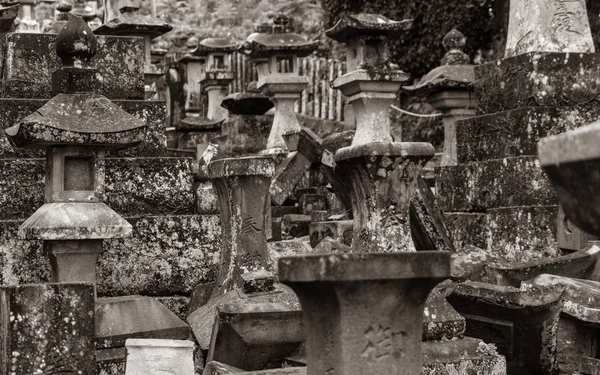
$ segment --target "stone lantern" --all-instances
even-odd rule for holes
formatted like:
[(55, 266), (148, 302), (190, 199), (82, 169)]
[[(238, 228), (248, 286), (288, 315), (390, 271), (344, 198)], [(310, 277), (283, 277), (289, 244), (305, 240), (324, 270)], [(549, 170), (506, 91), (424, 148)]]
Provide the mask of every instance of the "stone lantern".
[(144, 38), (144, 46), (145, 60), (144, 75), (146, 90), (146, 99), (152, 98), (156, 92), (155, 82), (158, 77), (163, 74), (152, 64), (151, 55), (151, 41), (156, 38), (172, 30), (171, 26), (163, 22), (148, 15), (143, 15), (139, 12), (140, 8), (140, 0), (122, 0), (120, 8), (121, 15), (107, 22), (94, 30), (95, 35), (134, 36)]
[(198, 46), (200, 41), (195, 37), (191, 37), (186, 44), (187, 50), (185, 55), (178, 60), (178, 63), (183, 65), (184, 67), (186, 79), (185, 89), (186, 93), (185, 110), (186, 118), (190, 118), (199, 117), (201, 114), (201, 95), (200, 80), (204, 70), (204, 65), (206, 61), (205, 56), (201, 56), (198, 54), (199, 50)]
[(249, 36), (239, 50), (250, 57), (251, 61), (255, 64), (258, 74), (257, 88), (270, 98), (275, 105), (275, 115), (267, 143), (266, 152), (277, 153), (286, 150), (286, 145), (282, 135), (289, 132), (300, 131), (300, 126), (294, 112), (294, 104), (300, 97), (302, 92), (308, 84), (308, 77), (300, 76), (299, 65), (299, 58), (310, 55), (318, 46), (318, 42), (310, 42), (301, 36), (291, 31), (291, 19), (283, 15), (279, 15), (273, 19), (273, 25), (262, 24), (256, 26), (254, 33)]
[(426, 143), (402, 143), (393, 141), (387, 110), (402, 85), (409, 77), (390, 63), (386, 40), (411, 28), (412, 20), (396, 22), (375, 14), (347, 15), (326, 33), (330, 37), (347, 45), (349, 72), (333, 81), (333, 86), (340, 89), (354, 109), (357, 120), (357, 128), (351, 146), (340, 148), (335, 154), (336, 169), (350, 192), (354, 217), (352, 249), (346, 254), (320, 254), (279, 259), (279, 280), (292, 287), (299, 297), (307, 330), (307, 375), (323, 374), (331, 371), (345, 375), (398, 374), (417, 375), (423, 372), (422, 339), (422, 320), (427, 297), (435, 284), (450, 276), (450, 259), (448, 251), (415, 251), (409, 224), (409, 207), (418, 176), (423, 166), (434, 154), (433, 145)]
[(71, 4), (65, 0), (63, 0), (57, 4), (56, 9), (57, 13), (54, 21), (46, 32), (53, 34), (58, 34), (67, 23), (69, 18), (69, 14), (73, 8)]
[(88, 62), (96, 53), (98, 43), (88, 26), (79, 18), (71, 15), (67, 24), (57, 36), (57, 53), (64, 64), (52, 74), (52, 85), (55, 96), (37, 111), (6, 131), (10, 143), (16, 147), (46, 149), (46, 177), (45, 204), (20, 226), (19, 233), (22, 238), (43, 240), (52, 265), (52, 279), (56, 282), (95, 282), (96, 257), (102, 252), (102, 240), (131, 236), (132, 226), (104, 203), (105, 154), (107, 150), (130, 147), (142, 141), (147, 127), (142, 121), (128, 114), (102, 95), (94, 93), (96, 85), (95, 70), (88, 67)]
[(417, 95), (423, 95), (434, 108), (442, 112), (442, 118), (444, 125), (444, 147), (441, 162), (441, 166), (457, 165), (456, 120), (465, 119), (475, 116), (476, 112), (476, 99), (473, 89), (472, 84), (475, 79), (474, 65), (470, 64), (469, 56), (462, 51), (466, 43), (466, 38), (460, 31), (453, 29), (443, 38), (443, 46), (447, 51), (439, 66), (428, 73), (415, 85), (402, 87), (404, 90)]
[(20, 21), (18, 29), (18, 32), (39, 33), (40, 31), (40, 26), (35, 17), (34, 9), (37, 2), (37, 0), (20, 0), (21, 7), (20, 16)]
[(198, 55), (205, 56), (206, 62), (205, 70), (201, 77), (200, 82), (202, 89), (208, 94), (208, 107), (206, 117), (210, 120), (224, 120), (228, 115), (228, 111), (220, 105), (227, 94), (228, 86), (234, 78), (234, 73), (231, 67), (231, 54), (236, 48), (236, 44), (229, 41), (223, 38), (208, 38), (201, 41), (198, 46)]

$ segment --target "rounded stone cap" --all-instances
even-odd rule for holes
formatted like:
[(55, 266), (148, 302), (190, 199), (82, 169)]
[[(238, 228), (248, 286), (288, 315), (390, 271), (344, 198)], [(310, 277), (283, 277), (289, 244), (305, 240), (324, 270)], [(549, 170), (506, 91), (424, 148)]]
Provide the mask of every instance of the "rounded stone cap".
[(600, 147), (597, 146), (600, 144), (600, 120), (587, 125), (564, 133), (543, 138), (538, 143), (538, 158), (542, 166), (558, 165), (563, 164), (598, 159), (600, 159)]
[(330, 281), (356, 281), (397, 280), (421, 278), (445, 278), (450, 277), (450, 253), (441, 251), (422, 251), (418, 252), (382, 253), (352, 253), (320, 254), (286, 257), (280, 258), (278, 262), (279, 280), (285, 283), (319, 282)]
[(360, 157), (371, 156), (398, 156), (409, 157), (420, 156), (430, 158), (435, 155), (435, 149), (430, 143), (422, 142), (371, 142), (368, 143), (341, 148), (335, 154), (335, 160), (337, 161)]
[(89, 62), (96, 54), (98, 47), (98, 43), (96, 37), (86, 22), (81, 18), (70, 13), (66, 26), (58, 33), (56, 40), (56, 53), (61, 59), (64, 65), (71, 66)]
[(275, 171), (275, 161), (272, 156), (266, 155), (261, 155), (257, 156), (251, 156), (235, 158), (227, 158), (215, 160), (209, 163), (208, 168), (208, 174), (211, 179), (235, 176), (259, 176), (272, 177)]

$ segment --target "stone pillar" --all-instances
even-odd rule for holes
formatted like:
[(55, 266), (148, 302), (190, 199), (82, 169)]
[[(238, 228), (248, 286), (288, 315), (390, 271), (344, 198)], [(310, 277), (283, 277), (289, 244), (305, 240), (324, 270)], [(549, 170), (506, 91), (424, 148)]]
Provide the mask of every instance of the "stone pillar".
[(310, 55), (318, 47), (318, 42), (307, 42), (305, 38), (291, 31), (291, 20), (286, 16), (280, 15), (273, 19), (273, 25), (263, 24), (255, 26), (255, 33), (251, 34), (240, 48), (240, 52), (248, 55), (256, 67), (258, 75), (257, 87), (275, 104), (275, 113), (265, 152), (272, 153), (278, 153), (287, 150), (282, 134), (300, 131), (300, 126), (294, 112), (294, 104), (300, 97), (308, 82), (308, 78), (300, 76), (299, 63), (298, 58)]
[(182, 375), (194, 375), (194, 364), (193, 357), (194, 345), (193, 341), (183, 340), (149, 339), (128, 339), (125, 344), (127, 351), (127, 360), (125, 370), (125, 375), (173, 374)]
[(268, 256), (264, 228), (267, 209), (269, 189), (274, 169), (274, 160), (269, 156), (252, 156), (239, 158), (222, 159), (211, 162), (208, 167), (208, 174), (212, 181), (218, 196), (220, 208), (222, 232), (222, 242), (220, 270), (213, 296), (221, 296), (236, 286), (240, 287), (243, 283), (241, 275), (246, 272), (256, 271), (266, 266)]
[(94, 316), (94, 285), (85, 283), (76, 284), (61, 283), (57, 284), (47, 284), (0, 286), (0, 321), (3, 340), (0, 340), (0, 373), (5, 374), (19, 375), (68, 373), (84, 375), (96, 375)]
[(423, 372), (423, 360), (421, 350), (423, 310), (428, 294), (436, 284), (449, 276), (449, 252), (415, 252), (388, 254), (330, 254), (283, 258), (279, 262), (279, 280), (293, 288), (301, 302), (306, 328), (308, 375), (321, 375), (330, 372), (346, 375), (363, 375), (396, 374), (417, 375)]

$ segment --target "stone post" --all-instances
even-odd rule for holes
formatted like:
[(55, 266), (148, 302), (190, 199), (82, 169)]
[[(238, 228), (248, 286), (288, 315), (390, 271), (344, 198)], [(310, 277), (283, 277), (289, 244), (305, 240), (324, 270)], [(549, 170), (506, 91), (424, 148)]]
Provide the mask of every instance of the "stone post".
[(196, 37), (191, 37), (187, 42), (187, 52), (177, 63), (184, 65), (185, 75), (185, 90), (186, 94), (185, 109), (186, 118), (200, 117), (201, 113), (201, 98), (200, 79), (204, 71), (205, 57), (198, 55), (199, 50), (198, 46), (199, 42)]
[(34, 15), (34, 7), (37, 1), (33, 0), (20, 0), (21, 7), (20, 16), (20, 21), (19, 26), (17, 32), (34, 33), (40, 33), (40, 27), (39, 23), (35, 20)]
[(156, 92), (156, 87), (155, 83), (156, 79), (162, 75), (158, 70), (156, 66), (152, 64), (151, 57), (151, 41), (156, 38), (172, 30), (171, 26), (149, 15), (143, 15), (139, 12), (141, 0), (122, 0), (120, 7), (120, 15), (95, 29), (94, 34), (99, 35), (130, 36), (142, 37), (145, 43), (144, 48), (145, 60), (144, 75), (146, 90), (146, 99), (152, 98)]
[(310, 55), (318, 47), (318, 42), (308, 42), (298, 34), (291, 32), (290, 25), (291, 20), (282, 14), (274, 18), (273, 25), (257, 25), (255, 32), (249, 36), (239, 51), (249, 56), (257, 67), (258, 77), (257, 88), (270, 98), (275, 105), (275, 114), (272, 127), (267, 142), (266, 153), (278, 153), (286, 150), (286, 145), (282, 135), (289, 132), (300, 131), (300, 127), (294, 111), (294, 104), (300, 97), (302, 92), (308, 84), (308, 78), (300, 75), (298, 58)]
[(220, 105), (228, 93), (228, 86), (234, 78), (234, 73), (231, 69), (231, 53), (236, 49), (236, 45), (223, 38), (208, 38), (201, 41), (198, 47), (198, 55), (205, 56), (206, 62), (206, 68), (200, 80), (203, 90), (208, 94), (208, 107), (206, 117), (211, 120), (222, 120), (228, 117), (228, 111)]
[(462, 51), (466, 43), (466, 39), (462, 33), (453, 28), (443, 39), (443, 44), (447, 52), (442, 60), (442, 65), (434, 69), (426, 75), (416, 85), (403, 87), (404, 90), (417, 95), (424, 95), (432, 106), (441, 112), (444, 126), (444, 146), (440, 166), (458, 165), (457, 153), (456, 121), (472, 117), (476, 115), (476, 98), (473, 92), (472, 83), (475, 79), (474, 66), (469, 64), (469, 56)]
[(208, 167), (208, 174), (212, 181), (218, 196), (220, 208), (222, 231), (222, 243), (220, 267), (219, 274), (213, 295), (218, 296), (226, 293), (235, 286), (241, 287), (243, 283), (241, 277), (242, 273), (255, 271), (265, 267), (268, 258), (264, 226), (268, 203), (269, 188), (274, 170), (274, 162), (271, 156), (250, 156), (238, 158), (223, 159), (212, 161)]
[[(128, 114), (103, 96), (94, 93), (96, 85), (95, 70), (87, 67), (89, 61), (96, 53), (97, 41), (89, 28), (81, 18), (70, 15), (68, 23), (57, 36), (57, 52), (64, 65), (54, 72), (52, 78), (53, 91), (56, 95), (37, 111), (6, 131), (9, 140), (13, 146), (46, 149), (46, 169), (45, 204), (20, 226), (19, 233), (22, 238), (43, 240), (52, 268), (52, 280), (56, 282), (95, 282), (96, 258), (102, 251), (102, 240), (131, 236), (132, 226), (102, 202), (104, 197), (104, 166), (105, 150), (129, 147), (142, 141), (146, 126), (142, 121)], [(70, 108), (66, 114), (64, 108)]]
[(387, 108), (407, 76), (404, 72), (390, 68), (386, 36), (398, 35), (411, 27), (412, 20), (396, 22), (374, 13), (345, 16), (326, 34), (336, 40), (347, 44), (347, 61), (349, 72), (335, 81), (334, 86), (348, 96), (356, 114), (357, 128), (351, 146), (339, 149), (334, 156), (340, 176), (349, 185), (354, 215), (354, 235), (351, 252), (347, 254), (323, 254), (279, 259), (279, 280), (293, 287), (302, 305), (307, 333), (307, 374), (313, 375), (333, 372), (346, 375), (397, 374), (417, 375), (423, 372), (423, 359), (421, 350), (423, 311), (427, 296), (434, 286), (450, 275), (449, 253), (438, 251), (415, 252), (408, 221), (410, 200), (418, 174), (425, 163), (434, 153), (433, 146), (425, 143), (396, 143), (391, 137)]

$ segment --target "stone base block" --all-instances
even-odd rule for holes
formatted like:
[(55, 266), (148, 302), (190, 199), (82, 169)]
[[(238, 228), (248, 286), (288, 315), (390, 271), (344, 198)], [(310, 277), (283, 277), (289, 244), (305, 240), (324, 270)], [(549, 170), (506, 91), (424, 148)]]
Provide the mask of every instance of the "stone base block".
[(476, 66), (475, 71), (476, 78), (474, 84), (478, 100), (478, 108), (483, 115), (527, 106), (564, 105), (574, 105), (592, 100), (600, 93), (600, 86), (597, 80), (600, 75), (600, 55), (591, 53), (575, 53), (531, 52)]
[(458, 163), (462, 164), (470, 162), (530, 155), (537, 156), (537, 142), (544, 137), (557, 134), (586, 125), (596, 120), (600, 115), (600, 107), (594, 103), (569, 107), (532, 107), (520, 108), (458, 121), (456, 125), (456, 130)]
[[(145, 141), (134, 147), (118, 151), (109, 152), (109, 156), (141, 156), (154, 157), (167, 155), (166, 142), (166, 107), (164, 101), (126, 100), (113, 100), (116, 104), (128, 113), (144, 121), (147, 126)], [(0, 102), (0, 112), (5, 114), (0, 120), (0, 132), (4, 135), (4, 129), (14, 125), (46, 104), (47, 99), (34, 99), (2, 98)], [(0, 158), (43, 158), (45, 153), (41, 150), (31, 149), (16, 149), (11, 146), (6, 137), (2, 136), (0, 140)]]
[(126, 339), (133, 338), (187, 339), (191, 334), (187, 324), (154, 298), (139, 296), (124, 296), (120, 297), (99, 298), (96, 303), (96, 348), (101, 349), (124, 347)]
[(350, 247), (352, 243), (353, 227), (353, 220), (340, 220), (338, 221), (332, 221), (314, 222), (310, 223), (309, 229), (310, 245), (314, 248), (324, 239), (328, 237), (341, 242), (341, 243)]
[(94, 350), (94, 288), (92, 284), (33, 284), (0, 287), (0, 318), (1, 322), (0, 361), (0, 372), (4, 374), (23, 375), (68, 373), (86, 375), (95, 375)]
[(309, 226), (311, 222), (311, 217), (308, 215), (291, 214), (287, 215), (284, 215), (282, 219), (282, 239), (291, 239), (310, 235), (309, 234)]
[(193, 354), (194, 346), (193, 342), (185, 340), (168, 340), (146, 339), (128, 339), (126, 343), (127, 353), (127, 360), (125, 370), (126, 375), (170, 374), (185, 375), (194, 375), (194, 367)]
[[(106, 204), (123, 216), (151, 215), (164, 214), (192, 214), (194, 210), (194, 196), (191, 158), (107, 158), (105, 181)], [(27, 219), (44, 203), (45, 159), (0, 159), (0, 219), (10, 220)]]
[(520, 206), (533, 206), (555, 204), (557, 200), (554, 190), (536, 157), (532, 156), (519, 157), (485, 161), (453, 166), (439, 167), (436, 171), (436, 189), (438, 205), (442, 211), (451, 212), (458, 212), (481, 211), (492, 208)]
[(126, 350), (124, 346), (119, 348), (113, 348), (96, 350), (96, 367), (97, 375), (125, 375), (125, 366)]
[(278, 258), (294, 255), (303, 255), (312, 252), (312, 248), (309, 243), (308, 238), (304, 237), (291, 240), (276, 241), (267, 243), (267, 247), (269, 255), (268, 266), (269, 270), (276, 274), (277, 274)]
[[(52, 98), (51, 81), (52, 72), (61, 65), (60, 59), (55, 51), (55, 45), (56, 35), (50, 34), (20, 33), (9, 33), (3, 35), (0, 41), (1, 48), (10, 58), (3, 59), (2, 71), (4, 72), (0, 88), (3, 97), (32, 98)], [(104, 36), (97, 36), (98, 44), (97, 54), (90, 60), (90, 67), (98, 70), (100, 93), (111, 99), (144, 99), (144, 40), (139, 38)]]
[[(99, 295), (109, 296), (138, 294), (153, 295), (162, 295), (189, 294), (195, 284), (214, 280), (218, 269), (221, 236), (218, 216), (213, 215), (201, 216), (192, 215), (188, 216), (159, 216), (132, 218), (127, 219), (134, 227), (132, 238), (108, 240), (104, 245), (104, 251), (99, 258), (97, 273)], [(0, 221), (0, 281), (4, 284), (14, 284), (48, 282), (50, 275), (50, 267), (48, 259), (44, 255), (41, 241), (26, 241), (17, 239), (17, 231), (21, 221)]]

